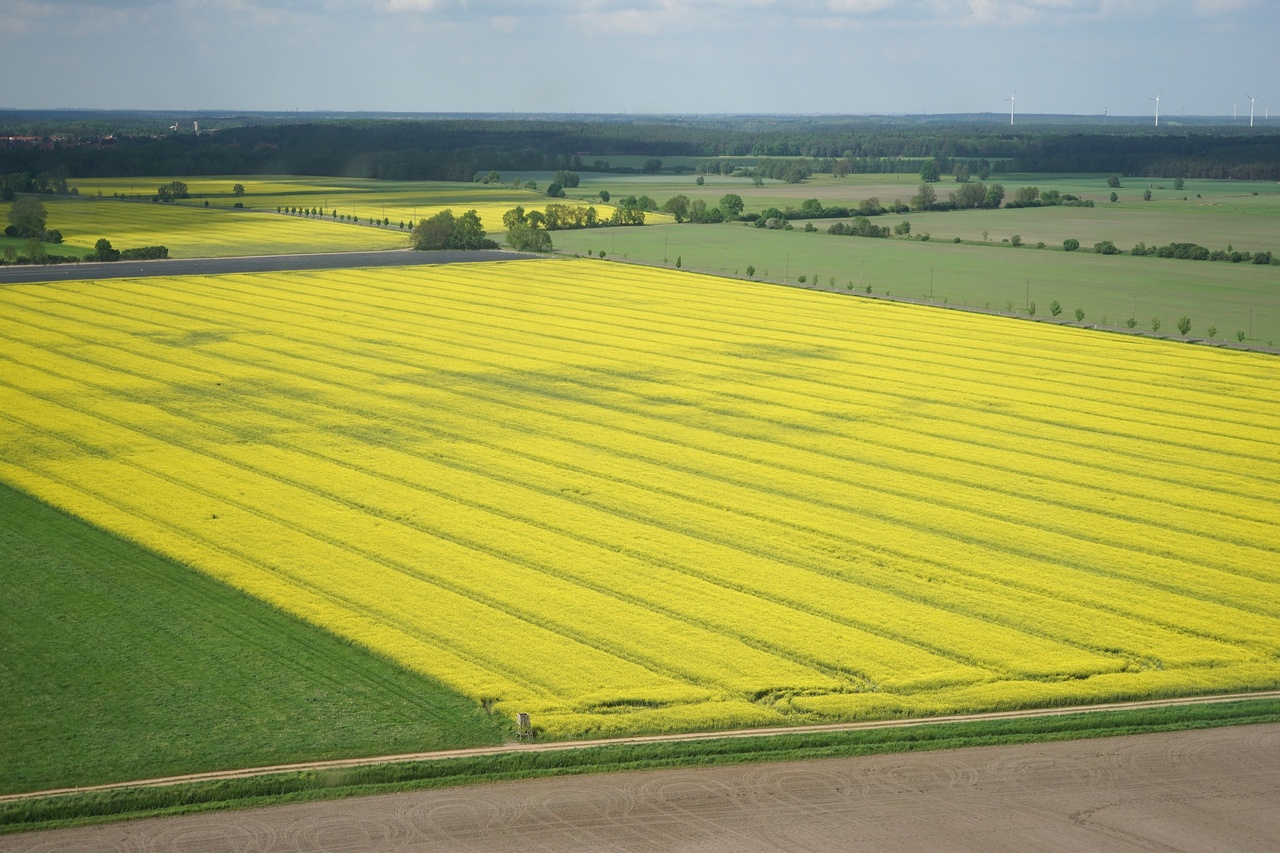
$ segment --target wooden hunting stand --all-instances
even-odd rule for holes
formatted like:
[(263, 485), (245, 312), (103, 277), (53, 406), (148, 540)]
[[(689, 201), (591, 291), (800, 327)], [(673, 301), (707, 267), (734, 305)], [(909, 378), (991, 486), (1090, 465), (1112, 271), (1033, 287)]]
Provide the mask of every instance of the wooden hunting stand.
[(517, 713), (517, 737), (522, 740), (527, 739), (532, 739), (534, 735), (531, 723), (530, 715), (527, 713)]

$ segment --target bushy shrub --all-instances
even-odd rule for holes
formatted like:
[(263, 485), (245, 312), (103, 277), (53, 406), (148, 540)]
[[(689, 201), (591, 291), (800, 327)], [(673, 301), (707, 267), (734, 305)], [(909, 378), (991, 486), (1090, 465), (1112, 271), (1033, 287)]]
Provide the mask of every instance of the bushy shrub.
[(160, 245), (135, 248), (121, 250), (118, 257), (123, 260), (142, 260), (163, 259), (168, 258), (168, 251), (167, 247)]

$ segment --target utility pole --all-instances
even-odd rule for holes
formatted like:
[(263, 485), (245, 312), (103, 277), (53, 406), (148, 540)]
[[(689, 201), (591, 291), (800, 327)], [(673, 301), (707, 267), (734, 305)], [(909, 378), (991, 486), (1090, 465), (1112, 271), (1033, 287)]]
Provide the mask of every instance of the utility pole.
[(935, 269), (931, 268), (930, 275), (930, 301), (934, 300), (933, 299), (934, 289), (934, 270)]

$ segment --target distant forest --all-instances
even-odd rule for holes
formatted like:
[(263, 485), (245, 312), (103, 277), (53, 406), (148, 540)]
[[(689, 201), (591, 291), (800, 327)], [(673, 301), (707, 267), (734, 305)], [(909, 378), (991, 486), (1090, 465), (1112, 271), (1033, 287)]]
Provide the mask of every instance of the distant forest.
[[(1114, 128), (1056, 123), (1012, 127), (991, 122), (895, 119), (775, 118), (770, 120), (717, 118), (603, 120), (459, 118), (425, 120), (350, 118), (303, 122), (284, 119), (209, 121), (198, 135), (188, 120), (181, 130), (146, 130), (144, 121), (119, 122), (113, 131), (110, 115), (21, 124), (13, 115), (0, 115), (0, 174), (59, 175), (69, 178), (153, 176), (287, 174), (410, 180), (469, 181), (490, 171), (560, 170), (627, 172), (641, 169), (608, 164), (611, 157), (742, 157), (805, 158), (813, 161), (812, 171), (830, 171), (832, 161), (845, 160), (852, 170), (915, 171), (920, 165), (892, 162), (904, 158), (987, 159), (995, 172), (1094, 172), (1140, 177), (1280, 180), (1280, 130), (1201, 126), (1159, 128), (1117, 123)], [(20, 134), (22, 126), (39, 134)]]

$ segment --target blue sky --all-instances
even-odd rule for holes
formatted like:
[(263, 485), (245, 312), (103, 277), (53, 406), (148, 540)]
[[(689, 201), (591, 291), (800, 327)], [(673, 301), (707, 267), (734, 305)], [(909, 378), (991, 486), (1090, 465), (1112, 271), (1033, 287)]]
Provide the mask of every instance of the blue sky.
[(1160, 92), (1162, 114), (1232, 115), (1233, 105), (1246, 122), (1252, 94), (1259, 119), (1268, 111), (1280, 119), (1280, 4), (1277, 0), (721, 0), (622, 2), (607, 0), (146, 0), (0, 0), (0, 51), (6, 71), (0, 107), (396, 111), (869, 114), (874, 113), (1006, 112), (1015, 89), (1018, 112), (1149, 115)]

